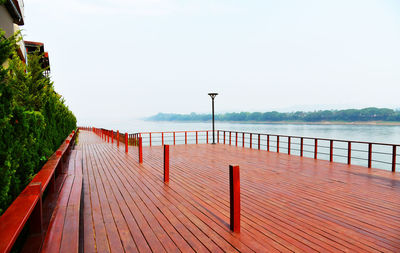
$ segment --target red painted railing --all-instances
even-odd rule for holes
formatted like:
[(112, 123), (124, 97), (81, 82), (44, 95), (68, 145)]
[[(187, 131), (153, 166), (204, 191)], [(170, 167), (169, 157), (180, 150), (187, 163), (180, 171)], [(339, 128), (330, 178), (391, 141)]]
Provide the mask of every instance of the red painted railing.
[[(374, 167), (384, 169), (389, 169), (395, 172), (400, 163), (397, 162), (400, 155), (398, 151), (400, 144), (394, 144), (346, 140), (283, 135), (243, 132), (220, 130), (216, 130), (215, 133), (217, 143), (237, 146), (261, 150), (272, 151), (279, 153), (302, 156), (350, 164), (355, 164), (370, 168)], [(138, 145), (139, 141), (139, 137), (142, 137), (143, 145), (147, 146), (189, 144), (206, 144), (212, 142), (212, 130), (184, 131), (152, 132), (144, 132), (128, 134), (125, 141), (125, 135), (121, 136), (116, 132), (110, 130), (91, 128), (88, 129), (95, 132), (106, 141), (108, 140), (103, 136), (111, 135), (127, 145)]]
[(374, 162), (375, 167), (385, 169), (389, 169), (395, 172), (398, 165), (397, 159), (399, 155), (397, 151), (400, 144), (381, 143), (360, 141), (333, 139), (283, 135), (256, 133), (230, 131), (222, 130), (217, 130), (218, 143), (228, 143), (232, 145), (262, 150), (273, 151), (293, 155), (313, 157), (315, 159), (320, 159), (351, 164), (355, 164), (371, 168)]
[[(44, 192), (52, 193), (57, 191), (56, 186), (56, 179), (68, 165), (68, 158), (75, 141), (76, 133), (74, 130), (66, 139), (59, 148), (49, 159), (28, 185), (14, 201), (0, 218), (0, 252), (10, 252), (14, 244), (27, 223), (29, 223), (29, 228), (28, 235), (44, 235), (43, 226), (43, 204)], [(44, 239), (43, 236), (39, 236), (38, 238)]]
[(206, 144), (212, 142), (212, 130), (200, 130), (196, 131), (179, 131), (157, 132), (141, 132), (132, 135), (137, 135), (143, 138), (143, 145), (150, 146), (154, 146), (167, 144), (171, 145), (186, 144)]

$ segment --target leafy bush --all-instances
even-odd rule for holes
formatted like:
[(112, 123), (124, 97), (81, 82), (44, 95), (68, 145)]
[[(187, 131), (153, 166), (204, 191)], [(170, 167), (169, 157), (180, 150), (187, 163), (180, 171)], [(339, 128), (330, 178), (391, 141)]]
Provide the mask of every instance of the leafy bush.
[(0, 214), (2, 214), (8, 206), (18, 195), (40, 169), (46, 161), (59, 146), (71, 131), (76, 128), (76, 118), (65, 104), (61, 96), (54, 91), (53, 83), (45, 75), (40, 63), (41, 55), (37, 53), (28, 56), (28, 65), (24, 64), (16, 54), (16, 35), (6, 39), (4, 31), (0, 30)]

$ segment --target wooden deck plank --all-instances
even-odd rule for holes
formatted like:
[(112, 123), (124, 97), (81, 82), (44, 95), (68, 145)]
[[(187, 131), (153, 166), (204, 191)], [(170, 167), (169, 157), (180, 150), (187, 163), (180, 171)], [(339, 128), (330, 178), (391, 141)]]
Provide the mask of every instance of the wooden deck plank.
[(102, 208), (101, 209), (100, 199), (98, 195), (96, 183), (93, 176), (94, 172), (94, 165), (91, 157), (86, 154), (86, 158), (88, 162), (87, 169), (87, 175), (90, 194), (91, 205), (90, 208), (92, 219), (94, 231), (95, 244), (95, 248), (97, 252), (110, 252), (110, 248), (109, 241), (107, 235), (105, 223), (103, 219)]
[(178, 172), (178, 174), (179, 174), (179, 173)]
[[(100, 138), (89, 132), (82, 130), (79, 143), (83, 151), (83, 198), (84, 229), (83, 238), (85, 252), (122, 251), (152, 251), (213, 252), (287, 251), (304, 252), (320, 251), (333, 252), (400, 252), (400, 174), (386, 171), (299, 157), (219, 144), (179, 145), (170, 147), (170, 182), (166, 186), (163, 182), (162, 147), (144, 147), (144, 162), (141, 166), (137, 160), (137, 147), (130, 147), (127, 155), (122, 148), (102, 142)], [(242, 229), (240, 235), (229, 231), (229, 199), (228, 164), (239, 164), (241, 171)]]
[(95, 236), (93, 224), (93, 220), (91, 204), (90, 191), (89, 183), (88, 178), (88, 165), (89, 163), (87, 157), (87, 152), (82, 148), (82, 155), (83, 159), (82, 161), (83, 175), (82, 196), (81, 207), (82, 223), (83, 227), (80, 232), (81, 245), (80, 246), (83, 252), (93, 253), (96, 252), (95, 241)]
[[(167, 207), (159, 205), (158, 208), (161, 210), (165, 210), (167, 214), (166, 217), (170, 214), (172, 214), (168, 217), (173, 217), (174, 214), (179, 219), (171, 219), (178, 222), (182, 221), (182, 223), (177, 225), (175, 221), (173, 224), (184, 230), (182, 231), (189, 237), (184, 238), (194, 243), (194, 248), (197, 252), (201, 252), (205, 249), (203, 245), (199, 245), (197, 241), (193, 241), (192, 235), (188, 234), (188, 230), (195, 234), (202, 243), (207, 246), (210, 251), (217, 252), (221, 249), (216, 245), (199, 230), (196, 225), (192, 223), (189, 219), (185, 219), (182, 213), (177, 212), (177, 208), (171, 211), (167, 211)], [(149, 195), (149, 191), (144, 188), (150, 183), (149, 181), (145, 182), (141, 182), (133, 180), (125, 181), (125, 185), (135, 185), (132, 187), (138, 188), (140, 187), (144, 192), (138, 192), (143, 199), (150, 198), (153, 200), (155, 200), (154, 203), (163, 203), (156, 199), (151, 197), (151, 192)], [(126, 176), (128, 178), (131, 176), (127, 173)], [(174, 212), (173, 214), (170, 212)], [(163, 202), (166, 203), (168, 202)]]
[[(148, 197), (143, 197), (140, 191), (140, 188), (132, 188), (128, 182), (123, 182), (118, 174), (124, 173), (124, 170), (120, 170), (116, 171), (112, 169), (117, 167), (113, 160), (107, 159), (103, 159), (107, 166), (106, 173), (108, 178), (112, 178), (115, 182), (111, 185), (119, 189), (115, 191), (117, 192), (119, 191), (125, 196), (123, 197), (137, 200), (134, 202), (142, 202), (138, 208), (144, 213), (150, 212), (154, 215), (154, 219), (149, 219), (148, 222), (154, 224), (155, 220), (156, 219), (165, 231), (171, 238), (175, 243), (178, 248), (183, 252), (193, 252), (192, 248), (188, 245), (184, 238), (179, 235), (165, 217), (161, 213), (153, 204)], [(177, 248), (170, 243), (173, 241), (163, 240), (167, 251), (177, 251)], [(107, 158), (107, 156), (103, 156), (103, 158)], [(161, 236), (165, 238), (165, 235)]]

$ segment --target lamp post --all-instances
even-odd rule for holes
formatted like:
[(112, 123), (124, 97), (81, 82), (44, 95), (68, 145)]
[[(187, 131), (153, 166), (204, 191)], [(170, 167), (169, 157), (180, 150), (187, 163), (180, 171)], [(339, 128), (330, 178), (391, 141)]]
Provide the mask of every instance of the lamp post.
[(213, 136), (213, 140), (212, 144), (215, 144), (215, 129), (214, 114), (214, 98), (219, 94), (217, 93), (209, 93), (207, 94), (211, 97), (212, 101), (212, 128)]

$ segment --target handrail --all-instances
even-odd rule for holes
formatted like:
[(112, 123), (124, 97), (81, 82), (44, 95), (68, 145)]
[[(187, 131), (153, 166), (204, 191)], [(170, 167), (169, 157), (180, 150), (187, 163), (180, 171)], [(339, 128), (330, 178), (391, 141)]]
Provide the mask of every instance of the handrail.
[[(313, 140), (315, 139), (328, 141), (333, 140), (339, 142), (349, 142), (350, 140), (337, 139), (321, 138), (317, 137), (301, 136), (291, 135), (271, 134), (262, 133), (246, 132), (240, 131), (220, 130), (216, 130), (214, 131), (224, 132), (241, 133), (250, 134), (254, 134), (258, 135), (259, 134), (263, 136), (268, 136), (266, 135), (273, 136), (287, 137), (298, 138), (309, 139)], [(392, 145), (400, 146), (400, 144), (388, 143), (371, 142), (361, 141), (355, 141), (351, 140), (352, 143), (368, 144), (370, 143), (376, 145), (381, 145), (394, 146)]]
[[(221, 130), (216, 130), (218, 143), (220, 143), (221, 135), (222, 133), (222, 143), (225, 143), (227, 137), (227, 133), (229, 133), (229, 142), (233, 142), (231, 138), (233, 132), (235, 136), (234, 142), (236, 146), (248, 147), (253, 148), (253, 143), (256, 144), (258, 149), (266, 146), (266, 151), (272, 151), (271, 148), (275, 148), (276, 152), (280, 153), (283, 149), (287, 150), (287, 154), (292, 155), (296, 155), (291, 151), (299, 151), (298, 156), (304, 156), (304, 153), (311, 153), (315, 159), (321, 159), (318, 155), (323, 155), (327, 156), (326, 160), (333, 162), (335, 157), (344, 158), (348, 160), (344, 162), (350, 165), (350, 164), (354, 164), (351, 160), (366, 161), (368, 165), (363, 167), (372, 168), (372, 162), (384, 164), (390, 164), (392, 172), (396, 172), (396, 167), (400, 164), (396, 162), (398, 154), (397, 150), (400, 144), (359, 141), (335, 139), (301, 136), (297, 136), (273, 134), (258, 133)], [(390, 148), (392, 152), (375, 151), (374, 147), (378, 146), (384, 146)], [(388, 159), (383, 160), (373, 159), (373, 154), (382, 156), (383, 155), (389, 155)], [(366, 145), (365, 149), (358, 149), (353, 147), (352, 144), (357, 144)], [(358, 153), (367, 153), (367, 157), (365, 158), (352, 155), (357, 152)], [(310, 140), (315, 143), (308, 144), (304, 143), (304, 140)], [(334, 145), (336, 143), (342, 143), (343, 147), (338, 147)], [(321, 145), (321, 142), (325, 142), (329, 143), (329, 146)], [(319, 149), (327, 149), (328, 153), (319, 151)], [(306, 150), (305, 147), (313, 147), (313, 150)], [(300, 141), (296, 143), (292, 141), (296, 139)], [(335, 153), (334, 150), (343, 152)], [(344, 155), (341, 153), (347, 151)], [(254, 136), (258, 136), (255, 140)], [(260, 137), (268, 137), (263, 139)], [(275, 136), (275, 140), (271, 138)], [(283, 146), (279, 144), (287, 144)], [(296, 150), (295, 146), (299, 146)], [(272, 142), (276, 145), (271, 145)]]
[(65, 140), (56, 151), (49, 159), (28, 185), (13, 202), (3, 214), (0, 218), (0, 252), (10, 252), (15, 242), (29, 219), (30, 221), (30, 234), (43, 233), (43, 220), (42, 213), (43, 193), (48, 189), (55, 192), (55, 177), (61, 173), (69, 155), (76, 138), (76, 131), (73, 131)]
[[(318, 159), (333, 161), (337, 161), (349, 164), (357, 164), (365, 167), (372, 168), (373, 163), (386, 164), (390, 164), (394, 173), (398, 164), (397, 159), (400, 154), (396, 151), (400, 146), (400, 144), (359, 141), (338, 139), (318, 138), (306, 136), (287, 135), (221, 130), (215, 130), (216, 138), (216, 142), (220, 143), (269, 151), (274, 151), (278, 153), (284, 152), (290, 155), (309, 156)], [(158, 145), (171, 144), (175, 145), (180, 144), (189, 144), (210, 143), (212, 136), (212, 130), (189, 130), (191, 131), (141, 132), (127, 134), (127, 145), (137, 146), (139, 137), (143, 137), (143, 145), (147, 145), (151, 146)], [(107, 136), (112, 135), (115, 140), (118, 134), (112, 130), (92, 128), (88, 128), (106, 140)], [(376, 147), (390, 147), (391, 150), (385, 152)], [(357, 148), (358, 144), (367, 146), (363, 149)], [(361, 153), (366, 153), (366, 157), (356, 156)], [(366, 166), (361, 165), (359, 161), (366, 161)], [(125, 143), (124, 137), (120, 135), (120, 141)], [(390, 158), (384, 159), (379, 156), (390, 156)], [(306, 142), (311, 140), (311, 144)]]

